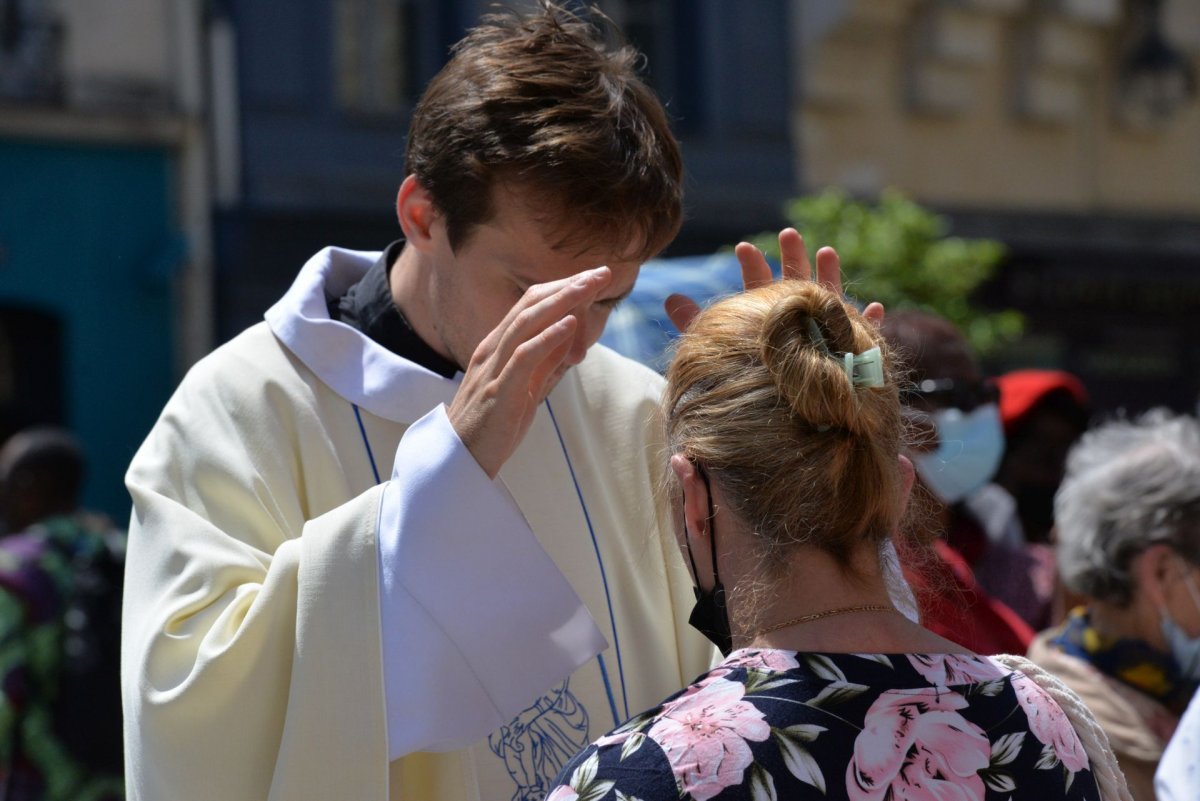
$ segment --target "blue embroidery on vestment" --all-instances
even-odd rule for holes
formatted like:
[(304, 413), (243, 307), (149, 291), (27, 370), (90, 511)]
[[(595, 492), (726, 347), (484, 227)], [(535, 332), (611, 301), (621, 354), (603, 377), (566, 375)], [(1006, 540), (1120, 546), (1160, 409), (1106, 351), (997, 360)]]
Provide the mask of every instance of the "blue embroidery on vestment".
[(588, 713), (580, 701), (569, 691), (569, 679), (521, 712), (512, 722), (487, 737), (491, 750), (504, 760), (507, 770), (517, 786), (511, 801), (541, 801), (548, 792), (550, 783), (569, 759), (588, 744)]
[[(547, 397), (545, 405), (563, 453), (584, 517), (595, 552), (602, 582), (611, 623), (618, 671), (620, 679), (625, 713), (624, 717), (629, 718), (628, 694), (625, 685), (621, 645), (603, 560), (594, 528), (563, 436), (550, 402)], [(612, 712), (614, 727), (621, 725), (622, 717), (618, 714), (607, 672), (602, 656), (598, 656), (602, 676)]]

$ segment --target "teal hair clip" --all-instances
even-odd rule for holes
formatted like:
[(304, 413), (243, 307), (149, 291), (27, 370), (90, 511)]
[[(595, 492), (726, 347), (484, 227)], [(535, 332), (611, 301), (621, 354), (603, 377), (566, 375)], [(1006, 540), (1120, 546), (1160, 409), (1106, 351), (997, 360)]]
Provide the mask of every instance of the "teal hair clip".
[(810, 342), (821, 350), (824, 355), (829, 356), (833, 356), (818, 325), (812, 318), (808, 318), (807, 323), (807, 331)]
[(848, 353), (844, 355), (844, 368), (848, 378), (855, 387), (881, 387), (885, 385), (882, 354), (880, 348), (876, 346), (859, 354)]

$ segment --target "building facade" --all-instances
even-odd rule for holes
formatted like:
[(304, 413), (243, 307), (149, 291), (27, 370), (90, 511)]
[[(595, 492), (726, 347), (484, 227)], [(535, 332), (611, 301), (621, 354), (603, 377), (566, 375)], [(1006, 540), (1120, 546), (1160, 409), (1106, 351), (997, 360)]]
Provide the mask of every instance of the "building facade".
[(90, 466), (84, 504), (120, 519), (128, 517), (129, 503), (122, 481), (125, 467), (173, 388), (180, 366), (195, 360), (211, 343), (209, 202), (206, 191), (206, 134), (202, 122), (201, 4), (189, 2), (58, 0), (4, 2), (0, 23), (0, 439), (31, 423), (67, 426), (80, 437)]
[(1018, 345), (992, 358), (992, 370), (1026, 366), (1062, 367), (1083, 376), (1100, 410), (1141, 409), (1160, 404), (1194, 412), (1200, 391), (1200, 349), (1190, 331), (1190, 319), (1200, 307), (1200, 104), (1196, 100), (1195, 64), (1200, 53), (1200, 4), (1187, 0), (970, 0), (919, 2), (914, 0), (800, 0), (794, 6), (801, 78), (792, 122), (805, 191), (835, 184), (867, 198), (890, 186), (949, 215), (957, 235), (996, 237), (1007, 245), (1010, 254), (997, 280), (981, 294), (986, 303), (1017, 308), (1027, 315), (1028, 333)]

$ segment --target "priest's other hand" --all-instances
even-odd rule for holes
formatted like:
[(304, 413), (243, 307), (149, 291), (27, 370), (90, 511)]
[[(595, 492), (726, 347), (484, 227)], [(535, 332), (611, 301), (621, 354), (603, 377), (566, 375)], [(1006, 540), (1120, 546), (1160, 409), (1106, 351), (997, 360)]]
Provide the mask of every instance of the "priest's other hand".
[[(813, 272), (804, 241), (800, 234), (793, 228), (785, 228), (778, 235), (781, 256), (783, 280), (813, 280)], [(761, 251), (750, 243), (743, 242), (736, 245), (735, 252), (741, 268), (744, 289), (750, 290), (774, 281), (770, 267)], [(833, 247), (823, 247), (816, 252), (816, 280), (840, 294), (842, 290), (840, 259)], [(664, 306), (669, 318), (680, 331), (684, 331), (699, 311), (699, 306), (692, 299), (680, 294), (672, 294), (666, 299)], [(883, 321), (884, 309), (881, 303), (871, 302), (864, 310), (864, 316), (878, 326)]]
[(611, 270), (603, 265), (560, 280), (530, 287), (502, 320), (476, 347), (447, 415), (458, 436), (488, 476), (494, 478), (527, 433), (538, 407), (562, 375), (579, 324), (572, 311), (591, 302), (612, 280)]

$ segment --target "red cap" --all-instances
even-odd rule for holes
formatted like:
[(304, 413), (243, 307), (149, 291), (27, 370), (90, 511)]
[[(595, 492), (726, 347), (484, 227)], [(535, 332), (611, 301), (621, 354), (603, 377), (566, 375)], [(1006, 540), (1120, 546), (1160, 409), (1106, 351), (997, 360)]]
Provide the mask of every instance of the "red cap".
[(1000, 391), (999, 407), (1001, 417), (1006, 433), (1010, 433), (1043, 398), (1055, 391), (1065, 391), (1082, 409), (1089, 405), (1089, 397), (1081, 381), (1071, 374), (1063, 371), (1038, 369), (1026, 369), (1009, 372), (996, 378), (995, 382)]

